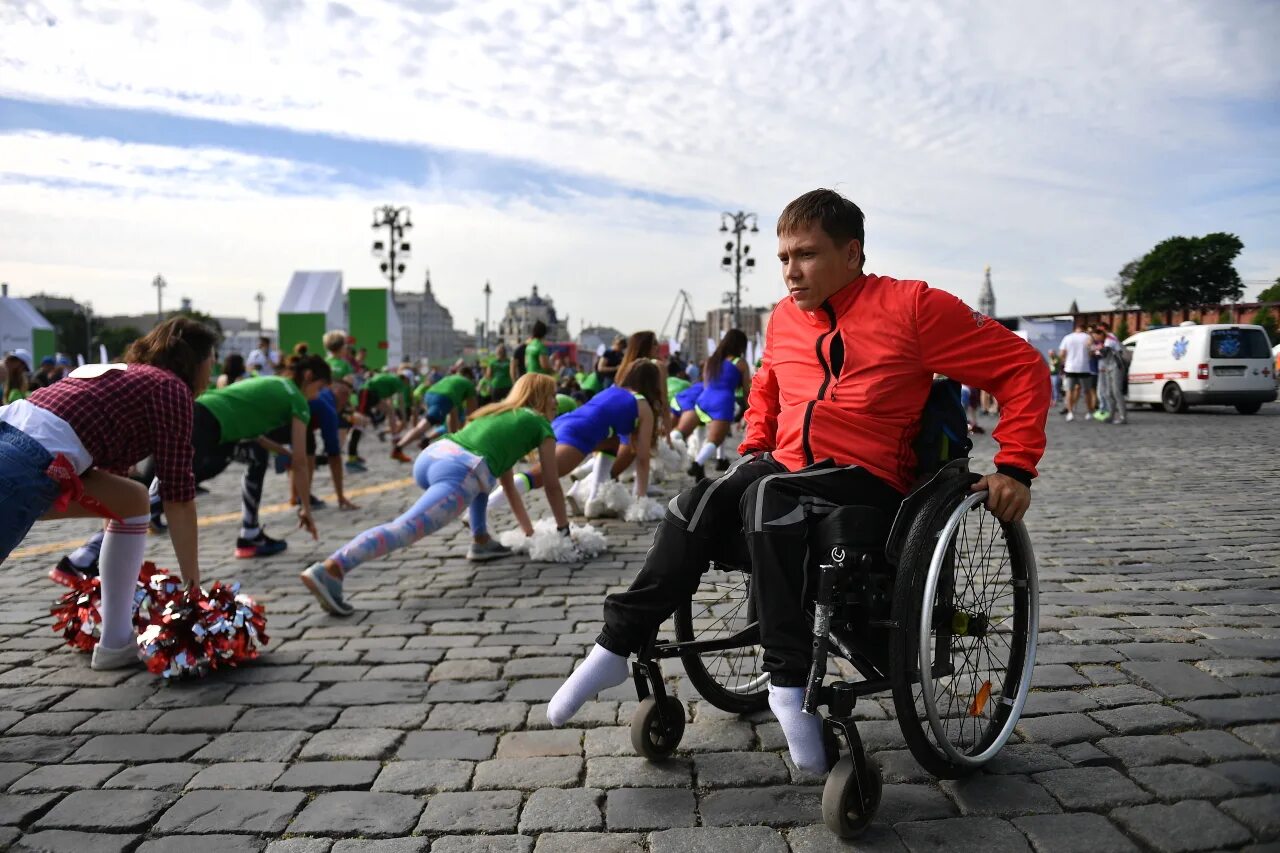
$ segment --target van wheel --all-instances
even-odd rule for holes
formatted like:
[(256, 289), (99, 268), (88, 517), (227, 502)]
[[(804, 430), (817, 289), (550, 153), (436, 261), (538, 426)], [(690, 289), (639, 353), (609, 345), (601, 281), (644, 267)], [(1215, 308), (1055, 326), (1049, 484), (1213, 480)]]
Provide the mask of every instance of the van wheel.
[(1170, 382), (1165, 385), (1162, 391), (1162, 404), (1165, 411), (1169, 413), (1184, 413), (1187, 409), (1187, 405), (1183, 394), (1180, 388), (1176, 383)]
[(1234, 404), (1236, 409), (1240, 414), (1249, 415), (1256, 414), (1261, 408), (1262, 404), (1261, 402), (1254, 401), (1252, 402)]

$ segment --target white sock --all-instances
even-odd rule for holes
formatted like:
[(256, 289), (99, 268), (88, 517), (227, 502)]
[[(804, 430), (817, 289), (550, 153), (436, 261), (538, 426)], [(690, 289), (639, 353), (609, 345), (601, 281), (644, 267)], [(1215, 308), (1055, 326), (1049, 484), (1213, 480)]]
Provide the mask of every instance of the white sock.
[(611, 477), (611, 470), (615, 460), (615, 456), (597, 451), (592, 470), (590, 491), (587, 499), (591, 500), (596, 497), (601, 486), (609, 481)]
[(593, 458), (589, 456), (570, 473), (571, 478), (577, 480), (583, 479), (589, 475), (594, 464)]
[(697, 464), (704, 465), (718, 451), (718, 445), (712, 444), (708, 442), (702, 446), (698, 453), (696, 460)]
[(674, 443), (684, 441), (683, 433), (681, 433), (679, 429), (672, 429), (668, 437), (670, 442)]
[[(488, 510), (492, 510), (509, 506), (505, 492), (500, 484), (489, 493)], [(521, 473), (513, 475), (513, 481), (516, 489), (522, 495), (532, 490), (528, 474)]]
[(132, 607), (137, 582), (145, 548), (150, 516), (148, 514), (108, 523), (100, 559), (102, 634), (99, 642), (107, 649), (118, 649), (130, 645), (134, 638)]
[(548, 706), (548, 718), (553, 728), (562, 726), (588, 701), (595, 697), (600, 691), (624, 683), (629, 675), (628, 658), (616, 654), (596, 644), (586, 659), (555, 693)]
[(717, 446), (716, 451), (716, 459), (719, 460), (724, 458), (724, 449), (723, 444)]
[(782, 727), (793, 763), (800, 769), (812, 773), (824, 773), (829, 769), (828, 760), (824, 743), (821, 718), (804, 712), (802, 708), (805, 689), (798, 687), (778, 687), (769, 685), (769, 705)]

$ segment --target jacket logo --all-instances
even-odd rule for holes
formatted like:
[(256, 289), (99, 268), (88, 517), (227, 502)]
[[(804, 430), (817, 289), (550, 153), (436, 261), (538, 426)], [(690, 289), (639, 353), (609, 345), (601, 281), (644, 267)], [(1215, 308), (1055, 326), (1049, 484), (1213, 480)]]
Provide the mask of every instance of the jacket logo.
[(971, 315), (977, 327), (981, 328), (990, 319), (979, 311), (971, 309)]

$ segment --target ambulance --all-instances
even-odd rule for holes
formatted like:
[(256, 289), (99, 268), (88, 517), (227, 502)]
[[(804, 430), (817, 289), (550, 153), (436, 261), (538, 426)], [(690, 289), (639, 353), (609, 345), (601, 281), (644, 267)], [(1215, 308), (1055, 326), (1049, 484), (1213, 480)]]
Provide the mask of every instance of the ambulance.
[(1255, 325), (1197, 324), (1188, 322), (1179, 326), (1139, 332), (1123, 341), (1129, 356), (1127, 400), (1132, 404), (1143, 402), (1171, 413), (1185, 412), (1190, 405), (1233, 405), (1241, 414), (1255, 414), (1264, 403), (1277, 400), (1275, 367), (1271, 353), (1271, 344), (1263, 327)]

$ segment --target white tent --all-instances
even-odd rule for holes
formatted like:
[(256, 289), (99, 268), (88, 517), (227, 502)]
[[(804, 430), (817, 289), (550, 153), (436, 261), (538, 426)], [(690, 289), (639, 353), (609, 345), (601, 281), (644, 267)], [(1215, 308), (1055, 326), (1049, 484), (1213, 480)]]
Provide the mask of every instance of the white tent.
[(344, 323), (342, 290), (343, 280), (341, 271), (297, 272), (293, 274), (278, 311), (279, 347), (284, 352), (289, 352), (298, 342), (306, 342), (313, 353), (322, 353), (322, 337), (326, 331), (342, 328)]
[(17, 349), (24, 349), (31, 353), (37, 365), (42, 357), (54, 355), (55, 337), (53, 326), (23, 298), (0, 296), (0, 354)]

